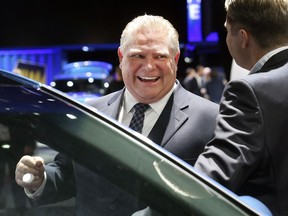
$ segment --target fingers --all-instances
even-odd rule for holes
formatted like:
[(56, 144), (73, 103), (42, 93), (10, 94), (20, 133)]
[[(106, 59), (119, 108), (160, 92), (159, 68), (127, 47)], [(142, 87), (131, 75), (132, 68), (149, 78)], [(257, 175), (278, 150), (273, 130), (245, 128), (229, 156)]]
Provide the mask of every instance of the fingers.
[[(21, 158), (16, 167), (15, 174), (15, 179), (18, 185), (19, 185), (25, 188), (36, 191), (41, 185), (43, 181), (44, 177), (44, 162), (43, 158), (39, 157), (33, 157), (26, 155)], [(29, 181), (27, 181), (27, 174), (23, 180), (23, 176), (28, 173), (32, 175), (30, 176), (33, 176), (33, 179), (29, 179)]]
[(33, 174), (29, 173), (27, 173), (23, 175), (22, 180), (22, 181), (26, 183), (30, 183), (33, 182), (34, 178), (35, 178)]

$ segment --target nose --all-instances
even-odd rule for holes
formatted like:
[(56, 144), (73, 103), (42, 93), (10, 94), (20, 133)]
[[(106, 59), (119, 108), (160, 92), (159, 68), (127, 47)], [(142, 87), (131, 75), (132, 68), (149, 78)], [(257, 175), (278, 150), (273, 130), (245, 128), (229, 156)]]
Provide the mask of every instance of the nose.
[(152, 70), (156, 68), (155, 59), (154, 61), (153, 57), (146, 57), (143, 62), (142, 65), (143, 68), (147, 70)]

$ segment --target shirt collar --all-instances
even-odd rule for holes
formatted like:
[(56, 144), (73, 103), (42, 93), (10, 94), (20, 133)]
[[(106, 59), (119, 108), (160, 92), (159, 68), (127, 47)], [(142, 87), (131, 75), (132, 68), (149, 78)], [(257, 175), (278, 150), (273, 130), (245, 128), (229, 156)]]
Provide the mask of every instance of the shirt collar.
[[(175, 81), (175, 83), (173, 87), (163, 98), (156, 102), (149, 104), (153, 110), (159, 114), (160, 115), (170, 97), (174, 90), (177, 86), (178, 85)], [(128, 113), (132, 111), (133, 106), (138, 102), (132, 95), (126, 87), (124, 94), (124, 98), (123, 103), (124, 112)]]
[(263, 57), (259, 59), (255, 65), (253, 67), (250, 72), (251, 73), (253, 73), (260, 70), (263, 66), (271, 57), (280, 52), (286, 49), (288, 49), (288, 46), (283, 46), (285, 47), (281, 47), (273, 50), (264, 55)]

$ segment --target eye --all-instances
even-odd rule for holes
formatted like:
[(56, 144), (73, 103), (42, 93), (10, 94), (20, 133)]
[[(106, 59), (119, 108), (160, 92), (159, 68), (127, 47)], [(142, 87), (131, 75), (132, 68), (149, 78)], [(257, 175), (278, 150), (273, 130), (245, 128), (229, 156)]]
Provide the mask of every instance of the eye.
[(138, 59), (142, 59), (145, 57), (143, 55), (139, 54), (133, 54), (129, 56), (129, 58)]
[(169, 57), (166, 55), (159, 55), (155, 57), (158, 59), (167, 59)]

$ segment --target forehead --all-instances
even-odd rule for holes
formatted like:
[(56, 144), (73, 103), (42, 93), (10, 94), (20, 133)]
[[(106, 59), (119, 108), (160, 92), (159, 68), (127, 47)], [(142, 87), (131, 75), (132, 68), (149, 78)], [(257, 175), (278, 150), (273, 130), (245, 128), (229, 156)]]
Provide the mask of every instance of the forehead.
[(159, 50), (168, 50), (169, 47), (166, 39), (167, 37), (163, 34), (157, 34), (156, 32), (150, 31), (152, 32), (139, 33), (137, 34), (128, 46), (131, 49), (140, 49)]
[(134, 37), (136, 42), (147, 41), (155, 42), (160, 41), (165, 41), (166, 43), (167, 33), (167, 32), (162, 31), (158, 29), (153, 28), (151, 29), (142, 29), (142, 30), (135, 33)]

